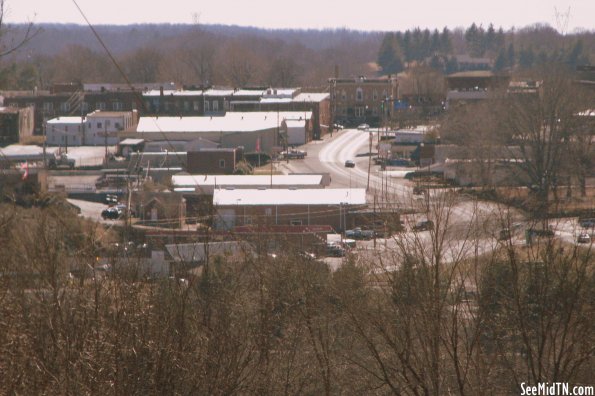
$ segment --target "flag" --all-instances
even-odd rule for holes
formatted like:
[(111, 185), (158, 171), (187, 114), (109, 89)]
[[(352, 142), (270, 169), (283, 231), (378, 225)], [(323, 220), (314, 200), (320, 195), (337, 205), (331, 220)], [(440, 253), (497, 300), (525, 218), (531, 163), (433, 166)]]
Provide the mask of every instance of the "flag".
[(29, 171), (29, 169), (28, 162), (23, 163), (25, 164), (21, 164), (21, 169), (24, 169), (24, 174), (23, 172), (22, 180), (24, 180), (28, 177)]
[(260, 144), (260, 137), (258, 137), (256, 141), (256, 146), (255, 150), (256, 152), (260, 152), (261, 149)]

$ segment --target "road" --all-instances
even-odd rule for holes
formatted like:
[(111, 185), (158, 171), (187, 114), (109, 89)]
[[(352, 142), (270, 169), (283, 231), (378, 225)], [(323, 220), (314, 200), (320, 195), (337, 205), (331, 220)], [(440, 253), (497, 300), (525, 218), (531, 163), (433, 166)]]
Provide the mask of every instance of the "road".
[[(286, 173), (327, 172), (331, 175), (331, 188), (365, 188), (368, 184), (368, 166), (370, 169), (368, 199), (369, 204), (376, 198), (378, 203), (388, 203), (397, 208), (415, 208), (419, 213), (402, 217), (408, 230), (418, 221), (429, 217), (436, 222), (448, 223), (444, 256), (447, 261), (453, 261), (492, 251), (498, 244), (497, 238), (500, 230), (518, 222), (525, 227), (523, 215), (517, 211), (504, 205), (472, 199), (455, 194), (449, 189), (433, 189), (428, 197), (412, 195), (412, 183), (404, 179), (404, 174), (413, 169), (401, 168), (395, 171), (381, 171), (379, 166), (370, 164), (370, 132), (355, 130), (343, 130), (321, 141), (315, 141), (299, 148), (309, 153), (304, 160), (294, 160), (280, 164), (280, 169)], [(358, 241), (358, 257), (363, 258), (371, 255), (393, 256), (402, 244), (403, 238), (419, 242), (427, 246), (432, 245), (429, 231), (414, 233), (409, 231), (396, 238), (382, 239), (378, 240), (375, 249), (371, 241)], [(566, 223), (564, 227), (555, 227), (556, 235), (567, 242), (574, 243), (576, 239), (576, 231), (570, 231)], [(523, 231), (513, 237), (513, 244), (525, 244)], [(340, 265), (341, 259), (329, 258), (329, 265), (334, 268)], [(377, 146), (377, 132), (372, 132), (372, 153)], [(348, 168), (344, 166), (346, 160), (354, 160), (355, 168)]]
[[(391, 172), (380, 172), (380, 167), (369, 162), (374, 160), (370, 156), (370, 134), (372, 134), (372, 152), (375, 152), (378, 137), (376, 131), (371, 132), (348, 129), (334, 133), (332, 138), (328, 137), (321, 141), (315, 141), (301, 147), (300, 149), (307, 151), (309, 155), (303, 160), (293, 160), (288, 163), (282, 163), (280, 167), (285, 173), (320, 172), (327, 172), (331, 174), (331, 188), (368, 188), (368, 166), (370, 171), (368, 198), (371, 203), (375, 196), (379, 200), (402, 203), (411, 200), (411, 188), (408, 182), (402, 178), (405, 172), (400, 172), (400, 178), (390, 177)], [(345, 168), (345, 160), (352, 160), (356, 163), (354, 168)]]

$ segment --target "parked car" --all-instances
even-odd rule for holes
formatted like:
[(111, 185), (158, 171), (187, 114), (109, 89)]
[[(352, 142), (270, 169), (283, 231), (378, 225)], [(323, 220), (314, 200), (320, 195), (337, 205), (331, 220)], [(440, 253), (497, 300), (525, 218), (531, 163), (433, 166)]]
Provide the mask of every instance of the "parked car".
[(360, 130), (365, 131), (369, 130), (370, 126), (369, 125), (364, 123), (365, 124), (362, 124), (358, 125), (357, 129)]
[(413, 194), (416, 195), (423, 195), (426, 191), (426, 189), (422, 187), (418, 186), (415, 186), (413, 189)]
[(372, 239), (374, 236), (374, 231), (372, 230), (363, 230), (359, 227), (353, 228), (355, 229), (345, 231), (345, 236), (346, 238), (357, 239)]
[(579, 220), (579, 225), (584, 228), (595, 228), (595, 218), (584, 218)]
[(306, 260), (316, 260), (317, 257), (316, 256), (314, 253), (305, 251), (303, 251), (298, 253), (300, 257)]
[(281, 152), (280, 155), (285, 159), (304, 159), (306, 155), (307, 157), (307, 153), (306, 151), (298, 150), (289, 150), (287, 151)]
[(577, 238), (577, 243), (582, 243), (580, 244), (586, 243), (590, 243), (591, 241), (591, 237), (588, 233), (584, 232), (583, 232), (579, 234)]
[(352, 160), (346, 160), (345, 163), (345, 167), (350, 168), (354, 168), (355, 166), (355, 162)]
[(334, 124), (333, 123), (333, 128), (336, 130), (340, 130), (344, 129), (344, 126), (340, 124), (336, 124), (338, 123)]
[(416, 225), (414, 225), (412, 229), (414, 232), (432, 230), (434, 229), (434, 223), (430, 220), (419, 221)]
[(121, 210), (120, 212), (116, 207), (111, 207), (106, 209), (101, 212), (101, 215), (104, 220), (114, 220), (119, 219), (122, 214)]
[(330, 244), (328, 245), (327, 246), (327, 254), (328, 256), (337, 257), (343, 257), (345, 256), (346, 252), (345, 248), (344, 248), (338, 244)]

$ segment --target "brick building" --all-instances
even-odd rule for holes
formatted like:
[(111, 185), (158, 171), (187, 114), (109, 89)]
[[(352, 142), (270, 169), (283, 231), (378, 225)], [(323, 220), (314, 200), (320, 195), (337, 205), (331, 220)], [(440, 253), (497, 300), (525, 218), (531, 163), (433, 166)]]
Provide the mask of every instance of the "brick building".
[(191, 174), (202, 174), (217, 175), (232, 174), (236, 167), (237, 163), (243, 159), (243, 150), (240, 148), (218, 148), (210, 149), (206, 148), (195, 151), (189, 151), (187, 155), (187, 171)]
[(18, 143), (28, 136), (31, 136), (33, 132), (33, 120), (34, 114), (33, 107), (25, 107), (21, 109), (6, 107), (0, 107), (0, 148), (14, 143)]
[(213, 201), (216, 215), (214, 221), (216, 229), (231, 229), (237, 226), (256, 225), (273, 225), (304, 226), (317, 225), (330, 226), (337, 230), (344, 230), (351, 226), (346, 219), (352, 217), (348, 214), (366, 207), (366, 194), (365, 189), (276, 189), (263, 190), (259, 189), (227, 190), (214, 190)]
[(383, 78), (367, 78), (362, 76), (355, 78), (329, 78), (329, 83), (331, 118), (334, 123), (339, 123), (352, 126), (362, 123), (366, 123), (377, 126), (381, 124), (384, 114), (390, 116), (391, 112), (391, 103), (398, 98), (398, 85), (396, 76), (390, 76)]

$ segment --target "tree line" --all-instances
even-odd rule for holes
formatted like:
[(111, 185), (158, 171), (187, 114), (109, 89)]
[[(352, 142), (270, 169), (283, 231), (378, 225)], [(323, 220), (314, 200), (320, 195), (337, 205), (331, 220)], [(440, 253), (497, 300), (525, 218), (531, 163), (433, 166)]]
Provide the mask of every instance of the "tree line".
[(586, 32), (563, 36), (547, 25), (537, 25), (519, 30), (504, 31), (501, 27), (497, 29), (491, 24), (486, 29), (473, 23), (469, 28), (450, 30), (445, 27), (442, 31), (417, 28), (403, 32), (386, 32), (382, 40), (377, 57), (377, 62), (383, 73), (399, 73), (409, 66), (422, 64), (449, 74), (460, 70), (456, 56), (465, 54), (475, 58), (485, 57), (493, 61), (493, 70), (500, 71), (506, 69), (511, 70), (515, 68), (526, 69), (553, 62), (564, 63), (573, 68), (580, 64), (590, 64), (594, 53), (595, 37), (593, 33)]

